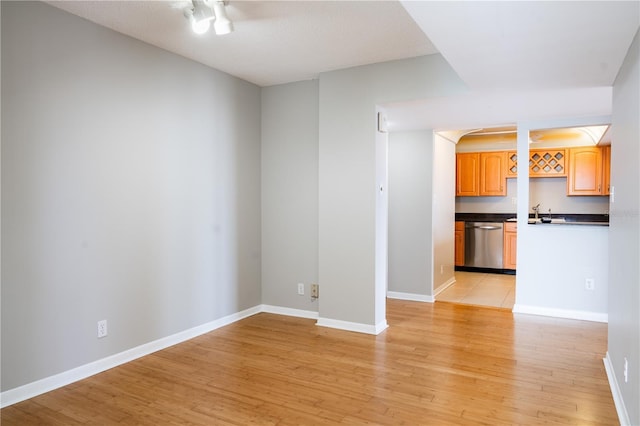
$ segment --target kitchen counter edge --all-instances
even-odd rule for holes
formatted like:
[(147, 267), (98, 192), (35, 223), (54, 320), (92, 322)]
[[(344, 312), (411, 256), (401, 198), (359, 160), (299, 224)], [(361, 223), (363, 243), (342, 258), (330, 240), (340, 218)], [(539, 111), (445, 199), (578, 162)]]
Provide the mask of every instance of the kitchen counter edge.
[[(537, 223), (532, 225), (567, 225), (590, 226), (609, 226), (609, 215), (605, 214), (575, 214), (553, 213), (551, 218), (564, 218), (566, 222), (548, 223)], [(467, 222), (505, 222), (509, 219), (517, 218), (515, 213), (455, 213), (455, 220)], [(529, 215), (529, 218), (533, 218), (533, 215)], [(539, 217), (545, 217), (543, 214)]]

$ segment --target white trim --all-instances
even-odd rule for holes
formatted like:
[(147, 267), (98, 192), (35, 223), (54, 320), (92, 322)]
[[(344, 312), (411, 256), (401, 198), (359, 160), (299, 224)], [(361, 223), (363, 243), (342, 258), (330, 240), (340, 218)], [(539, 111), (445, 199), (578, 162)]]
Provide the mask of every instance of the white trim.
[(3, 408), (83, 379), (142, 357), (217, 329), (261, 312), (261, 306), (256, 306), (201, 325), (124, 351), (61, 373), (12, 389), (0, 393), (0, 407)]
[(419, 294), (399, 292), (391, 291), (387, 291), (387, 298), (394, 299), (413, 301), (426, 302), (433, 303), (434, 301), (433, 296)]
[(388, 328), (388, 324), (386, 320), (386, 319), (376, 324), (375, 329), (375, 333), (373, 334), (377, 335), (381, 333), (383, 331)]
[(319, 315), (317, 311), (312, 311), (296, 309), (271, 305), (261, 305), (261, 312), (263, 312), (281, 315), (296, 317), (312, 319), (317, 319)]
[(331, 328), (362, 333), (375, 335), (379, 334), (388, 327), (386, 320), (384, 320), (376, 325), (372, 325), (345, 321), (325, 318), (319, 317), (316, 323), (317, 326), (327, 327)]
[(619, 385), (618, 384), (614, 371), (613, 365), (608, 350), (605, 357), (603, 360), (607, 376), (610, 386), (615, 406), (621, 426), (632, 425), (626, 409)]
[(456, 283), (456, 281), (455, 276), (454, 276), (441, 285), (434, 291), (434, 295), (433, 297), (435, 300), (435, 296), (439, 295), (440, 293), (452, 285)]
[(534, 306), (515, 304), (512, 311), (513, 313), (528, 314), (570, 319), (582, 320), (606, 323), (608, 322), (608, 314), (595, 312), (585, 311), (569, 310), (553, 308)]
[(141, 345), (107, 357), (46, 378), (17, 387), (0, 393), (0, 409), (64, 386), (126, 363), (225, 326), (240, 320), (262, 312), (312, 319), (317, 319), (316, 325), (363, 333), (377, 335), (388, 327), (386, 320), (375, 325), (370, 325), (323, 318), (319, 318), (317, 312), (269, 305), (259, 305), (163, 338)]

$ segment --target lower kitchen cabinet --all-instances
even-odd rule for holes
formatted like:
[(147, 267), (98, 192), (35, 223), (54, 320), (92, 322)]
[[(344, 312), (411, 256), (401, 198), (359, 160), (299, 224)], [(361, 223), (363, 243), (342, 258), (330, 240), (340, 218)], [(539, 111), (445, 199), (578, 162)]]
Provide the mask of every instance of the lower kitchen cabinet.
[(465, 221), (455, 221), (455, 235), (454, 244), (455, 248), (454, 263), (455, 266), (464, 266), (465, 246), (464, 248), (465, 236)]
[(503, 259), (503, 268), (516, 270), (516, 264), (517, 232), (517, 222), (504, 222)]

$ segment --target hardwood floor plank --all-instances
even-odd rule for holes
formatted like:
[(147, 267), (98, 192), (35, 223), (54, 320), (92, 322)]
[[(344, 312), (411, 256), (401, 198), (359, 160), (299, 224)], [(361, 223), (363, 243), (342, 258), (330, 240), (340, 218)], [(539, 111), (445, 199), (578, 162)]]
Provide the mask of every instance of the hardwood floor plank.
[(606, 324), (512, 314), (508, 311), (442, 303), (426, 303), (389, 300), (387, 317), (390, 327), (378, 337), (315, 326), (316, 321), (262, 313), (41, 396), (2, 409), (0, 416), (3, 425), (63, 425), (86, 424), (296, 425), (368, 424), (383, 425), (571, 424), (586, 425), (618, 423), (602, 360), (606, 350)]

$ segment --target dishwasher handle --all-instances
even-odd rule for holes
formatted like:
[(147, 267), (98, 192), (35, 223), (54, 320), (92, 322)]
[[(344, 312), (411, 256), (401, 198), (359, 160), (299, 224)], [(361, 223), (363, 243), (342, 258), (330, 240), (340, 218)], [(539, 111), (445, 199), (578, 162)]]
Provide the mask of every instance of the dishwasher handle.
[(495, 226), (485, 225), (480, 226), (474, 225), (476, 226), (471, 226), (470, 228), (486, 230), (499, 230), (503, 228), (499, 226)]

